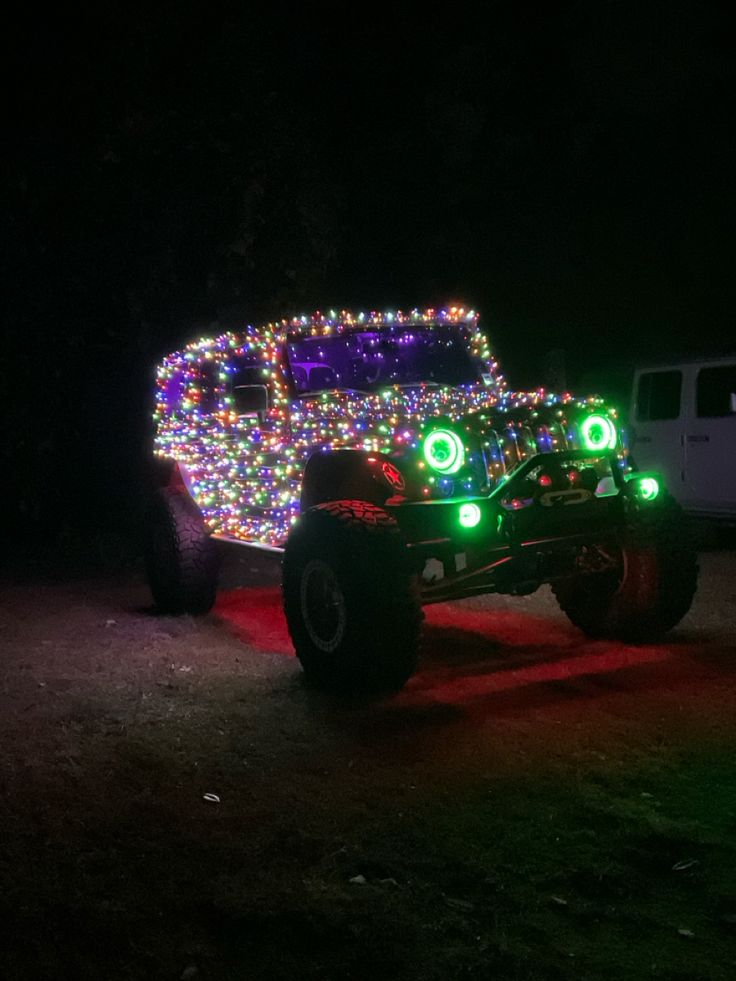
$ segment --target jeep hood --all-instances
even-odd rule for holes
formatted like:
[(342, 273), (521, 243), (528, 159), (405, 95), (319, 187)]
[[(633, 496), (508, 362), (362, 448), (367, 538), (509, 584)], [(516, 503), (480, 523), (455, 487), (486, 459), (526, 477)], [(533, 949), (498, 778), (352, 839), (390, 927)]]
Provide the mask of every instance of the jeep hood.
[(437, 425), (460, 426), (470, 435), (498, 448), (504, 470), (534, 453), (577, 448), (585, 445), (581, 437), (581, 425), (591, 413), (607, 415), (615, 427), (617, 451), (622, 452), (623, 440), (614, 409), (595, 397), (580, 399), (567, 394), (560, 396), (540, 391), (529, 393), (502, 391), (490, 386), (474, 385), (455, 388), (420, 386), (409, 389), (391, 388), (375, 394), (363, 394), (350, 391), (334, 391), (303, 399), (292, 405), (292, 425), (298, 430), (303, 426), (315, 443), (316, 430), (332, 444), (385, 451), (400, 450), (415, 442), (437, 421)]

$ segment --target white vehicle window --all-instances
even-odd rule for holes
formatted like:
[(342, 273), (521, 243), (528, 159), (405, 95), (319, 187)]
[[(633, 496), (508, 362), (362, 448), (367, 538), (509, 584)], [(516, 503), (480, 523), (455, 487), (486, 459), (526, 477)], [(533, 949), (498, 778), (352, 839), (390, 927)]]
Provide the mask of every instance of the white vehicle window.
[(682, 374), (678, 369), (673, 371), (653, 372), (642, 374), (639, 379), (637, 395), (637, 418), (641, 421), (652, 421), (674, 419), (678, 417), (680, 413)]
[(696, 386), (697, 412), (698, 417), (705, 418), (721, 417), (736, 414), (736, 363), (701, 369), (698, 374)]

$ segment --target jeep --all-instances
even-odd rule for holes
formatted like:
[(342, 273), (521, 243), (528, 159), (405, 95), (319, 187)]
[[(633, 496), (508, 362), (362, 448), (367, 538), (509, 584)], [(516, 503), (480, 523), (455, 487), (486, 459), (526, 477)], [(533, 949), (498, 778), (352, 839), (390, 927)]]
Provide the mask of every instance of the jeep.
[(155, 604), (161, 613), (206, 613), (216, 601), (218, 540), (282, 553), (283, 606), (294, 648), (308, 679), (323, 688), (370, 692), (400, 689), (416, 668), (423, 605), (493, 592), (525, 596), (547, 582), (567, 617), (587, 635), (635, 643), (654, 640), (678, 623), (689, 609), (696, 588), (697, 562), (680, 511), (659, 474), (634, 470), (615, 409), (598, 398), (510, 390), (473, 311), (454, 307), (404, 313), (318, 314), (201, 340), (166, 358), (158, 369), (155, 450), (159, 465), (147, 521), (146, 550), (148, 576)]

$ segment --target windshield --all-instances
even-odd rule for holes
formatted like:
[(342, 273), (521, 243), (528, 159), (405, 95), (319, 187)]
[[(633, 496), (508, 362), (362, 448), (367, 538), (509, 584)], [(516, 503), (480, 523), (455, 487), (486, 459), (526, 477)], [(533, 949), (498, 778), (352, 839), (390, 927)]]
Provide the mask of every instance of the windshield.
[(471, 357), (461, 331), (454, 325), (417, 327), (405, 325), (377, 330), (358, 330), (333, 336), (300, 338), (287, 344), (288, 357), (297, 394), (340, 388), (371, 392), (394, 385), (408, 386), (423, 383), (456, 386), (480, 382), (489, 369), (484, 363)]

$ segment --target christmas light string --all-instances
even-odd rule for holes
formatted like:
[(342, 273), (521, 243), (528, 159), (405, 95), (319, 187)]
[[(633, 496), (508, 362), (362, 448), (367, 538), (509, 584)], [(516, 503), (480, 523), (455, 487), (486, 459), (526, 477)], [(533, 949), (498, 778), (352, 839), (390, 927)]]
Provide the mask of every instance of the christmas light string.
[[(510, 392), (473, 311), (452, 307), (441, 310), (354, 314), (344, 311), (297, 318), (199, 340), (165, 358), (157, 373), (155, 450), (158, 455), (175, 461), (184, 467), (191, 492), (215, 534), (271, 545), (282, 545), (299, 513), (301, 477), (311, 454), (349, 447), (390, 455), (408, 479), (407, 494), (424, 499), (487, 492), (517, 463), (535, 453), (580, 446), (580, 424), (593, 410), (605, 407), (599, 398), (576, 399), (568, 393), (557, 395), (540, 390), (529, 393)], [(407, 389), (392, 384), (375, 393), (334, 390), (297, 396), (291, 391), (286, 362), (286, 344), (314, 337), (332, 337), (362, 329), (379, 332), (413, 325), (424, 328), (454, 325), (473, 359), (483, 365), (483, 380), (460, 386), (419, 385)], [(463, 472), (451, 478), (429, 472), (418, 451), (428, 421), (438, 419), (454, 425), (474, 449)], [(269, 391), (269, 409), (259, 417), (236, 414), (231, 384), (236, 361), (243, 356), (258, 360), (260, 379)], [(626, 450), (620, 445), (619, 454), (623, 466)], [(606, 405), (605, 411), (615, 419), (615, 411)]]

